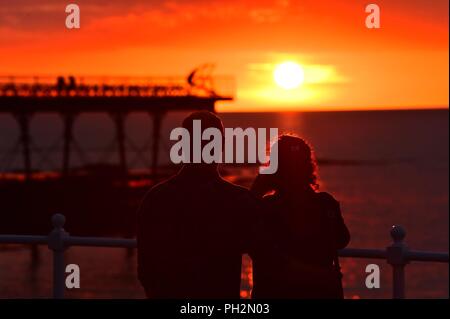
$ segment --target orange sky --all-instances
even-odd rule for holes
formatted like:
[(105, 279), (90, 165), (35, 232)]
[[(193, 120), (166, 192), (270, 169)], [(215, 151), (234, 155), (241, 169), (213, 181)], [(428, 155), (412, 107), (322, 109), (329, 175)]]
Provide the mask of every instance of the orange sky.
[[(126, 1), (92, 0), (73, 1), (81, 7), (81, 30), (69, 30), (65, 28), (65, 5), (70, 2), (62, 0), (0, 0), (0, 75), (34, 74), (117, 75), (187, 75), (191, 69), (205, 62), (217, 64), (216, 74), (233, 75), (236, 101), (221, 105), (219, 111), (281, 110), (292, 109), (303, 110), (448, 107), (448, 0), (395, 0), (371, 1), (381, 6), (381, 29), (369, 30), (365, 28), (365, 5), (370, 2), (357, 0), (335, 1), (297, 0), (199, 0), (187, 1), (130, 0)], [(305, 83), (299, 88), (287, 91), (276, 86), (272, 77), (274, 65), (287, 60), (296, 61), (304, 67)]]

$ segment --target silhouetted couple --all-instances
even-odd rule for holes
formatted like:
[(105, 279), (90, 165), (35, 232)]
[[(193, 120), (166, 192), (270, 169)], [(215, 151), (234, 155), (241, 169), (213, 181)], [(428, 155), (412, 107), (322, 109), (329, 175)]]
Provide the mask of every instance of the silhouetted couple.
[[(317, 192), (315, 162), (310, 147), (301, 138), (290, 136), (280, 136), (277, 142), (279, 163), (277, 172), (272, 175), (258, 175), (251, 190), (229, 183), (220, 177), (216, 164), (185, 164), (175, 176), (153, 187), (145, 197), (138, 214), (138, 271), (139, 279), (149, 298), (211, 299), (240, 297), (242, 254), (249, 254), (253, 261), (253, 298), (342, 298), (341, 276), (336, 251), (348, 244), (350, 236), (342, 217), (338, 203), (330, 194)], [(194, 120), (201, 120), (203, 130), (213, 127), (223, 131), (222, 121), (211, 112), (194, 112), (184, 120), (183, 127), (192, 132)]]

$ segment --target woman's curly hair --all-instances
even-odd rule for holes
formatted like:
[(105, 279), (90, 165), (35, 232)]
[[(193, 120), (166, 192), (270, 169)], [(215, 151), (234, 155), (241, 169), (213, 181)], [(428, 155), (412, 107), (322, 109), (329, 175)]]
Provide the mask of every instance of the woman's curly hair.
[(278, 170), (276, 174), (283, 180), (289, 181), (310, 186), (312, 189), (316, 190), (319, 188), (317, 172), (317, 164), (312, 147), (303, 139), (297, 136), (290, 134), (284, 134), (279, 136), (276, 142), (278, 149)]

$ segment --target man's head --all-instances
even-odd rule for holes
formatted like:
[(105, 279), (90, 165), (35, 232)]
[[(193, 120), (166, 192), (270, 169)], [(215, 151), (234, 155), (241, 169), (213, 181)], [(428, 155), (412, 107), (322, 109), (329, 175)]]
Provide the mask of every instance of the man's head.
[[(193, 152), (196, 151), (193, 146), (194, 128), (194, 121), (200, 121), (201, 125), (201, 135), (203, 136), (204, 131), (209, 128), (214, 128), (220, 131), (221, 135), (224, 136), (224, 128), (223, 124), (221, 120), (218, 116), (211, 112), (207, 111), (199, 111), (191, 113), (187, 118), (183, 119), (182, 127), (188, 131), (191, 138), (191, 160), (190, 160), (192, 164), (193, 160)], [(200, 155), (200, 157), (202, 156), (201, 151), (205, 145), (210, 142), (207, 140), (202, 140), (201, 143)], [(202, 166), (218, 166), (214, 163), (210, 164), (205, 164), (202, 159)]]
[(219, 129), (222, 134), (224, 133), (224, 129), (223, 124), (221, 120), (218, 116), (211, 112), (207, 111), (198, 111), (190, 114), (188, 117), (183, 120), (182, 127), (188, 130), (192, 137), (193, 131), (193, 126), (194, 120), (201, 120), (202, 134), (205, 129), (210, 128), (215, 128)]

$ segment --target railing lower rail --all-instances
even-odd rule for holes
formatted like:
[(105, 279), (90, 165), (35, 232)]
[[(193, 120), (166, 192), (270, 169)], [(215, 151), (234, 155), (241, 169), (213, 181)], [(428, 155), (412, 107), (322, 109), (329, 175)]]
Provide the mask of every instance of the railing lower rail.
[[(53, 229), (48, 236), (12, 235), (0, 235), (0, 243), (15, 244), (46, 244), (53, 253), (53, 298), (59, 299), (64, 297), (65, 285), (64, 274), (65, 276), (64, 251), (71, 246), (107, 247), (122, 248), (136, 248), (136, 239), (126, 239), (72, 236), (64, 230), (65, 218), (62, 214), (55, 214), (52, 218)], [(393, 272), (393, 299), (401, 299), (405, 298), (405, 266), (410, 262), (414, 261), (437, 262), (449, 263), (449, 253), (410, 250), (403, 241), (406, 235), (405, 230), (400, 226), (393, 226), (390, 233), (394, 243), (384, 249), (365, 249), (347, 248), (339, 251), (339, 256), (344, 257), (378, 259), (384, 259), (392, 266)]]

